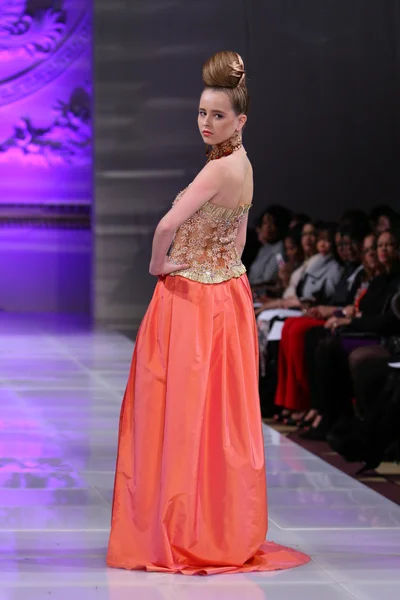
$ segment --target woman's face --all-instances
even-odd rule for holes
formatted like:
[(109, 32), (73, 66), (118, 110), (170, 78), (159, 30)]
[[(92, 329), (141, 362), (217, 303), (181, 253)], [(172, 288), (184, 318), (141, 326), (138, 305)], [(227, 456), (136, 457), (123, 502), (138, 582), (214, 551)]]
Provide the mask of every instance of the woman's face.
[(269, 213), (265, 213), (262, 218), (261, 226), (257, 228), (257, 231), (260, 242), (264, 244), (269, 243), (273, 243), (277, 240), (278, 236), (278, 229), (275, 222), (274, 218)]
[(350, 251), (351, 241), (350, 236), (342, 235), (339, 231), (335, 236), (335, 242), (337, 250), (338, 255), (342, 262), (348, 262), (350, 259)]
[(363, 246), (363, 263), (366, 268), (372, 271), (376, 271), (378, 264), (378, 260), (376, 243), (376, 239), (374, 235), (369, 235), (364, 239)]
[(340, 258), (343, 262), (352, 262), (352, 263), (360, 261), (360, 247), (358, 243), (351, 239), (349, 235), (339, 235), (339, 239), (336, 243), (338, 254)]
[(378, 219), (376, 225), (376, 233), (379, 234), (391, 228), (391, 222), (388, 216), (384, 215), (381, 215)]
[(327, 255), (331, 252), (332, 246), (330, 239), (329, 241), (329, 236), (327, 231), (322, 231), (318, 234), (317, 243), (317, 252), (322, 255), (326, 256)]
[(299, 248), (292, 238), (288, 237), (284, 239), (285, 254), (287, 258), (289, 263), (294, 263), (298, 260), (299, 256)]
[(302, 231), (302, 247), (304, 252), (306, 256), (310, 256), (314, 254), (316, 250), (316, 232), (314, 226), (311, 224), (304, 224)]
[(384, 232), (378, 237), (377, 244), (378, 261), (386, 267), (390, 267), (392, 264), (398, 260), (398, 251), (396, 241), (392, 233), (388, 232)]
[(204, 142), (209, 145), (217, 145), (227, 140), (233, 136), (235, 132), (241, 131), (247, 119), (245, 115), (238, 116), (235, 112), (232, 107), (231, 101), (227, 93), (210, 89), (205, 89), (202, 94), (200, 99), (198, 117), (198, 124), (199, 130)]

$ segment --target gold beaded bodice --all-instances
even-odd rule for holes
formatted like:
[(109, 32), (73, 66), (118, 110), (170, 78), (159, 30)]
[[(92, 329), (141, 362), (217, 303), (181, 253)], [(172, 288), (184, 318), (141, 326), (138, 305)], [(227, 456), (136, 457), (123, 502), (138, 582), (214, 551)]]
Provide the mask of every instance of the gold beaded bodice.
[[(172, 273), (171, 276), (181, 276), (198, 282), (211, 284), (218, 283), (239, 277), (247, 271), (242, 262), (236, 248), (236, 239), (239, 226), (245, 215), (249, 211), (251, 204), (240, 205), (234, 209), (226, 208), (207, 201), (203, 206), (180, 226), (175, 234), (169, 256), (170, 263), (179, 264), (189, 264), (190, 268)], [(186, 189), (175, 198), (174, 204), (179, 201)]]

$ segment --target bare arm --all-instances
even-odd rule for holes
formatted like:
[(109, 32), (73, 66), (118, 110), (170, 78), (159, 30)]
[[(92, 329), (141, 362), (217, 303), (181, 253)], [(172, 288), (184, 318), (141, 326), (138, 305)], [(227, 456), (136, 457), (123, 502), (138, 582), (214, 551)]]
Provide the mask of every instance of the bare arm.
[(216, 161), (207, 164), (197, 176), (178, 202), (172, 207), (159, 223), (154, 234), (150, 267), (150, 273), (154, 275), (164, 274), (173, 270), (178, 270), (186, 267), (189, 265), (182, 265), (174, 266), (170, 263), (167, 267), (167, 253), (172, 241), (175, 232), (180, 226), (184, 222), (217, 194), (223, 184), (225, 175), (225, 168)]

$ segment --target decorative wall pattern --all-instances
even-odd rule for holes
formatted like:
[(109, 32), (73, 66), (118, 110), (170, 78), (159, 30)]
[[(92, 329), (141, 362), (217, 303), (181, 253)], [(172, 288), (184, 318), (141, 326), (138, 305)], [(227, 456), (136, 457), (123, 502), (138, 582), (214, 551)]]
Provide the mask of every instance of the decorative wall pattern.
[(91, 308), (91, 277), (92, 243), (91, 229), (92, 181), (92, 0), (0, 0), (0, 276), (1, 282), (0, 307), (6, 311), (90, 313)]
[(92, 191), (92, 0), (0, 0), (0, 203), (13, 204), (91, 204)]

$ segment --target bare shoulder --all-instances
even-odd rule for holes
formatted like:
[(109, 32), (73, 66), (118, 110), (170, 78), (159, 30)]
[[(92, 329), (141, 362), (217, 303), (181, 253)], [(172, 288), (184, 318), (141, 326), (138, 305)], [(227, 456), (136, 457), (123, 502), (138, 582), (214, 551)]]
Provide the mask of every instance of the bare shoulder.
[(211, 179), (215, 182), (223, 183), (231, 174), (231, 170), (225, 162), (221, 160), (214, 160), (205, 164), (196, 177), (196, 179), (200, 179), (204, 180)]
[(251, 162), (246, 153), (245, 160), (245, 166), (246, 170), (250, 176), (253, 176), (253, 167)]
[(193, 183), (197, 180), (208, 181), (212, 180), (217, 188), (224, 186), (229, 182), (233, 182), (237, 185), (240, 185), (240, 181), (243, 181), (243, 178), (252, 180), (253, 176), (253, 169), (250, 161), (246, 154), (242, 157), (236, 157), (232, 160), (231, 156), (225, 157), (217, 160), (213, 160), (205, 164), (196, 177)]

